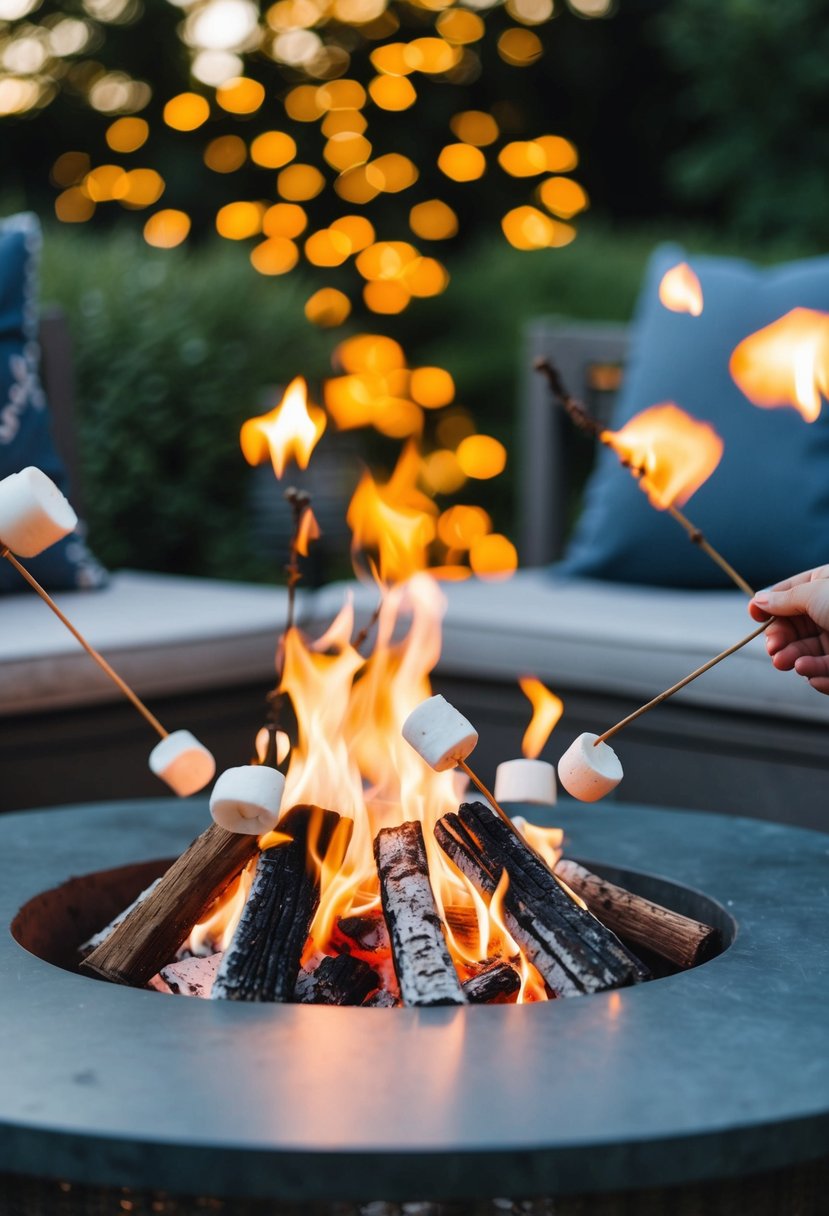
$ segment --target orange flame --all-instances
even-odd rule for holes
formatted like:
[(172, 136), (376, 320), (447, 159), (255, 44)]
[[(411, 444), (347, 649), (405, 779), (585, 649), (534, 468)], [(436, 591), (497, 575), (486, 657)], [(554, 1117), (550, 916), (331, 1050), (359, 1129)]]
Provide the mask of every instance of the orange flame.
[(822, 397), (829, 397), (829, 314), (805, 308), (796, 308), (773, 323), (744, 339), (732, 353), (729, 368), (733, 379), (742, 392), (756, 405), (762, 408), (791, 406), (798, 410), (805, 421), (814, 422), (821, 412)]
[(664, 403), (643, 411), (633, 418), (618, 432), (603, 431), (602, 441), (614, 449), (624, 464), (641, 473), (640, 482), (653, 506), (664, 509), (674, 504), (682, 506), (711, 475), (719, 464), (723, 450), (723, 442), (711, 426), (694, 418), (672, 403)]
[(308, 557), (310, 543), (320, 538), (322, 534), (319, 524), (311, 508), (307, 506), (301, 517), (295, 543), (296, 551), (303, 557)]
[(421, 462), (416, 446), (409, 442), (403, 450), (390, 480), (384, 485), (379, 485), (367, 471), (361, 480), (348, 507), (347, 520), (352, 531), (354, 550), (376, 555), (380, 579), (384, 582), (399, 582), (428, 567), (428, 550), (435, 537), (437, 509), (431, 501), (416, 488)]
[(700, 282), (696, 274), (688, 264), (684, 262), (671, 268), (663, 275), (658, 291), (660, 302), (668, 309), (675, 312), (686, 313), (696, 317), (703, 313), (703, 295)]
[(301, 470), (307, 468), (312, 452), (327, 426), (324, 411), (307, 404), (307, 387), (303, 377), (296, 377), (289, 386), (281, 402), (270, 413), (247, 420), (242, 426), (240, 440), (245, 459), (252, 465), (258, 465), (270, 458), (277, 478), (281, 478), (289, 460), (294, 459)]
[(564, 708), (563, 701), (535, 677), (527, 676), (519, 678), (519, 687), (530, 702), (533, 710), (532, 717), (523, 737), (522, 744), (522, 752), (525, 757), (535, 759), (540, 755), (552, 731), (560, 719)]

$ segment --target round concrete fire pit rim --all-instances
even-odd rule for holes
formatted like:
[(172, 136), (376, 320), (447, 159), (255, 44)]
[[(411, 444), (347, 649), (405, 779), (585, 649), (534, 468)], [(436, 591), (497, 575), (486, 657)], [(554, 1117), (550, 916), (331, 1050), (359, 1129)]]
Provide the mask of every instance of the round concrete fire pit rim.
[[(622, 868), (655, 873), (718, 900), (739, 922), (735, 943), (723, 955), (689, 973), (623, 992), (527, 1008), (375, 1011), (229, 1005), (169, 998), (90, 983), (30, 956), (7, 934), (0, 943), (0, 1004), (7, 1032), (0, 1047), (0, 1169), (201, 1193), (300, 1198), (406, 1198), (536, 1194), (670, 1184), (774, 1167), (821, 1154), (829, 1127), (829, 1068), (821, 1051), (829, 991), (827, 950), (822, 932), (829, 839), (815, 833), (724, 817), (616, 806), (597, 808), (563, 806), (551, 814), (573, 840), (568, 852)], [(8, 925), (25, 900), (78, 874), (179, 852), (206, 823), (204, 805), (159, 801), (11, 815), (0, 821), (0, 912)]]

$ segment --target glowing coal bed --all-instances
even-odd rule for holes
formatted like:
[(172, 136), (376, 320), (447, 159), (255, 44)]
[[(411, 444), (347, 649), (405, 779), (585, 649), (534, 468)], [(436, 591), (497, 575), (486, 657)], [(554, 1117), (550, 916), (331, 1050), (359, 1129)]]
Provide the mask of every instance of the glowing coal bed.
[(0, 997), (6, 1030), (0, 1049), (0, 1170), (68, 1187), (104, 1189), (116, 1211), (124, 1193), (205, 1196), (234, 1210), (242, 1203), (359, 1205), (375, 1201), (491, 1204), (494, 1195), (532, 1200), (557, 1213), (634, 1211), (638, 1192), (665, 1197), (648, 1211), (681, 1212), (680, 1198), (705, 1193), (706, 1212), (729, 1211), (715, 1196), (757, 1196), (751, 1211), (818, 1213), (803, 1196), (824, 1174), (829, 1124), (829, 1066), (825, 1050), (829, 968), (825, 925), (828, 839), (820, 834), (723, 816), (626, 807), (557, 807), (554, 818), (565, 829), (565, 852), (637, 892), (718, 925), (728, 948), (701, 967), (613, 992), (533, 1004), (422, 1009), (371, 1009), (182, 999), (90, 980), (71, 970), (78, 943), (128, 900), (205, 826), (205, 806), (159, 800), (10, 815), (0, 821), (0, 898), (9, 932), (0, 946)]

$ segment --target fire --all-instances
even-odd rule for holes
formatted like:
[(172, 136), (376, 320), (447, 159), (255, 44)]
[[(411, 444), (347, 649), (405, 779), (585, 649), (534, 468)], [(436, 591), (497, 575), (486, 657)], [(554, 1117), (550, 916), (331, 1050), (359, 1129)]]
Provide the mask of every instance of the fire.
[(654, 508), (664, 509), (672, 505), (682, 506), (699, 489), (718, 466), (723, 450), (723, 442), (711, 426), (694, 418), (672, 403), (664, 403), (645, 410), (635, 416), (618, 432), (604, 431), (601, 437), (603, 442), (614, 449), (622, 462), (641, 474), (640, 483)]
[[(462, 980), (473, 975), (488, 958), (511, 958), (523, 976), (519, 1000), (546, 999), (546, 988), (499, 921), (498, 900), (486, 901), (441, 850), (433, 834), (438, 819), (459, 807), (458, 773), (433, 771), (402, 737), (402, 724), (416, 706), (431, 695), (430, 675), (440, 656), (444, 596), (429, 566), (433, 547), (444, 546), (449, 557), (461, 553), (490, 528), (487, 515), (469, 508), (456, 508), (450, 545), (438, 537), (438, 509), (421, 489), (423, 461), (413, 441), (406, 444), (390, 477), (384, 483), (365, 472), (347, 510), (357, 568), (374, 576), (379, 598), (371, 653), (363, 654), (364, 633), (356, 645), (354, 610), (350, 597), (323, 636), (311, 641), (296, 627), (287, 628), (281, 647), (279, 696), (291, 704), (297, 733), (288, 751), (280, 734), (258, 740), (260, 763), (268, 746), (287, 767), (283, 808), (304, 804), (335, 810), (344, 818), (325, 852), (312, 845), (310, 859), (320, 875), (320, 901), (302, 959), (305, 963), (336, 951), (342, 935), (337, 923), (345, 917), (379, 916), (382, 909), (373, 846), (378, 829), (408, 819), (422, 823), (431, 883), (450, 953)], [(280, 468), (291, 455), (305, 462), (321, 429), (312, 425), (301, 399), (303, 422), (290, 430), (284, 420), (289, 411), (301, 416), (289, 394), (274, 415), (247, 423), (248, 459), (261, 457), (268, 434), (281, 433)], [(222, 909), (224, 919), (197, 926), (196, 938), (213, 944), (231, 935), (242, 906), (237, 896)], [(344, 366), (358, 357), (399, 362), (393, 347), (344, 346)], [(546, 690), (536, 732), (551, 729), (551, 696)], [(370, 960), (394, 982), (390, 958)], [(301, 432), (313, 440), (300, 457), (296, 445)], [(392, 375), (398, 368), (382, 366), (371, 370)]]
[(312, 453), (326, 427), (326, 417), (321, 409), (308, 405), (306, 383), (302, 377), (296, 377), (289, 386), (282, 400), (270, 413), (250, 419), (243, 424), (240, 437), (243, 454), (250, 465), (258, 465), (270, 458), (277, 478), (281, 478), (288, 463), (293, 459), (301, 469), (307, 468)]
[(732, 377), (740, 390), (759, 408), (790, 406), (796, 409), (806, 422), (814, 422), (820, 414), (823, 397), (829, 397), (829, 314), (805, 308), (796, 308), (768, 326), (745, 338), (733, 351), (729, 366)]
[(668, 309), (675, 312), (686, 313), (696, 317), (703, 313), (703, 295), (700, 282), (696, 274), (688, 264), (684, 262), (671, 268), (663, 275), (658, 291), (660, 302)]
[(535, 677), (526, 676), (519, 679), (519, 686), (532, 705), (533, 715), (522, 739), (522, 753), (526, 758), (535, 759), (540, 755), (552, 731), (558, 722), (563, 712), (563, 701)]

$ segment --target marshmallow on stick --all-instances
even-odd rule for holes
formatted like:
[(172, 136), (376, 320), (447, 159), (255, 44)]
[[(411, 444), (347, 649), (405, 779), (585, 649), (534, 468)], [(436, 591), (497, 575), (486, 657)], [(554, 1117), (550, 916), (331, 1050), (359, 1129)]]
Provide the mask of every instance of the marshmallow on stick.
[(134, 706), (161, 738), (161, 742), (152, 750), (149, 760), (150, 769), (183, 797), (201, 790), (215, 774), (215, 762), (210, 752), (187, 731), (168, 733), (133, 690), (77, 629), (40, 584), (14, 556), (34, 557), (70, 533), (78, 523), (75, 512), (54, 482), (40, 470), (31, 466), (0, 480), (0, 552), (30, 585), (105, 674)]
[(425, 700), (410, 713), (402, 727), (403, 737), (434, 770), (440, 772), (455, 768), (471, 754), (478, 741), (478, 734), (470, 722), (441, 695), (436, 695)]
[(31, 558), (38, 555), (73, 531), (79, 520), (68, 501), (52, 480), (36, 467), (29, 466), (0, 480), (0, 548), (5, 547), (21, 557)]
[(592, 733), (583, 733), (575, 739), (559, 761), (558, 775), (562, 785), (571, 796), (581, 801), (592, 802), (602, 798), (618, 785), (623, 776), (622, 766), (616, 754), (608, 744), (598, 741), (599, 737)]
[(519, 802), (548, 805), (555, 805), (557, 798), (555, 770), (548, 762), (536, 759), (517, 758), (499, 764), (496, 770), (494, 793), (497, 801)]
[(277, 825), (285, 784), (284, 775), (273, 767), (264, 765), (246, 765), (225, 770), (216, 781), (210, 800), (210, 811), (215, 823), (228, 831), (251, 835), (261, 835), (273, 829)]

